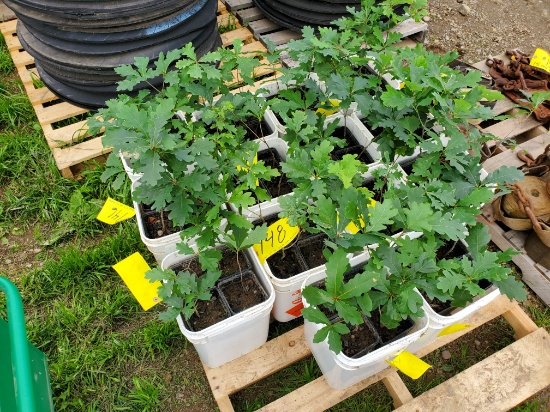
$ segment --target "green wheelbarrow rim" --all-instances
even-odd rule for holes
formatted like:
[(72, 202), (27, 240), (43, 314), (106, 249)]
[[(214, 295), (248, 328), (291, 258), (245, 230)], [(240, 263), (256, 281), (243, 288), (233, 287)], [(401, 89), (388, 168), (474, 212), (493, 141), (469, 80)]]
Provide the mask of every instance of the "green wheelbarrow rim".
[(32, 377), (31, 372), (31, 364), (28, 346), (23, 306), (21, 296), (18, 290), (13, 283), (4, 277), (0, 277), (0, 288), (6, 296), (9, 334), (12, 351), (12, 364), (13, 372), (16, 384), (16, 396), (18, 411), (35, 411), (35, 402)]

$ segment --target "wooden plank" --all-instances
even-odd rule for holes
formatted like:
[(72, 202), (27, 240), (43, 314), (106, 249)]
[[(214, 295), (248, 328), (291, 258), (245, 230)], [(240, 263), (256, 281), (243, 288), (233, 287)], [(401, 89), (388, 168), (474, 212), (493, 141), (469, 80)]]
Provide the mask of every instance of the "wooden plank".
[(5, 37), (12, 34), (16, 32), (16, 26), (17, 22), (16, 20), (13, 20), (9, 21), (0, 23), (0, 31), (4, 37)]
[(218, 13), (227, 13), (226, 6), (222, 0), (218, 0)]
[(510, 325), (514, 328), (515, 332), (515, 339), (520, 339), (536, 331), (538, 328), (537, 326), (527, 314), (520, 308), (516, 301), (515, 301), (507, 312), (503, 313), (503, 316)]
[(47, 133), (45, 133), (45, 137), (48, 143), (51, 148), (65, 146), (69, 144), (77, 142), (83, 139), (88, 136), (88, 129), (86, 125), (86, 120), (85, 120), (57, 129), (53, 129)]
[(262, 53), (267, 51), (266, 47), (259, 41), (253, 41), (253, 42), (243, 45), (242, 50), (241, 48), (241, 53), (251, 53), (258, 52)]
[(225, 0), (226, 7), (232, 12), (246, 8), (253, 7), (254, 5), (253, 1), (251, 0)]
[(520, 340), (515, 342), (448, 380), (444, 383), (428, 391), (396, 410), (400, 412), (435, 412), (439, 411), (444, 412), (456, 410), (463, 412), (490, 412), (507, 411), (544, 388), (550, 384), (550, 335), (541, 328)]
[(402, 33), (403, 37), (407, 37), (417, 33), (424, 32), (428, 30), (428, 24), (422, 21), (420, 22), (416, 22), (412, 19), (407, 19), (396, 26), (389, 31), (393, 32), (397, 32)]
[(250, 30), (251, 30), (253, 34), (255, 39), (259, 40), (261, 35), (265, 33), (272, 32), (281, 29), (281, 26), (274, 22), (268, 19), (262, 19), (250, 22), (248, 26)]
[(519, 167), (525, 164), (517, 157), (517, 153), (526, 151), (530, 153), (535, 157), (543, 153), (545, 148), (550, 142), (550, 132), (546, 133), (533, 138), (511, 149), (505, 151), (486, 160), (483, 164), (484, 169), (488, 172), (491, 172), (498, 169), (503, 166), (508, 166)]
[(343, 390), (336, 390), (329, 386), (324, 377), (321, 377), (303, 386), (291, 393), (259, 409), (258, 412), (279, 412), (283, 411), (302, 412), (323, 411), (333, 406), (393, 373), (395, 370), (389, 367), (382, 371), (369, 377), (362, 381)]
[(215, 398), (219, 398), (236, 392), (310, 355), (310, 350), (305, 341), (302, 325), (268, 342), (252, 352), (217, 368), (211, 368), (204, 366), (205, 371)]
[(402, 380), (399, 376), (396, 370), (395, 370), (387, 376), (382, 379), (382, 382), (392, 397), (394, 404), (395, 408), (399, 407), (413, 399), (412, 395)]
[(215, 399), (218, 406), (219, 411), (222, 412), (234, 412), (234, 408), (233, 407), (230, 399), (229, 396), (225, 396)]
[(500, 139), (511, 139), (519, 135), (542, 124), (533, 116), (528, 116), (524, 112), (514, 117), (502, 121), (486, 128), (483, 131), (490, 133)]
[[(506, 250), (512, 248), (523, 253), (513, 255), (512, 260), (520, 269), (522, 273), (522, 279), (546, 304), (550, 306), (550, 271), (536, 264), (525, 252), (523, 248), (524, 239), (520, 246), (516, 245), (506, 238), (504, 230), (485, 216), (478, 216), (478, 220), (485, 224), (488, 228), (491, 236), (491, 240), (502, 250)], [(516, 241), (520, 238), (518, 237)]]
[(268, 39), (272, 42), (277, 46), (279, 46), (287, 43), (291, 40), (297, 40), (302, 38), (301, 33), (297, 33), (290, 30), (283, 30), (281, 31), (263, 35), (259, 36), (261, 40)]
[(78, 107), (66, 102), (62, 102), (52, 106), (44, 107), (40, 105), (35, 106), (35, 111), (37, 115), (38, 119), (41, 124), (49, 124), (68, 119), (75, 116), (86, 113), (90, 110)]
[(29, 100), (34, 104), (41, 104), (53, 101), (59, 98), (46, 87), (41, 88), (28, 90), (27, 93)]
[(113, 148), (104, 148), (101, 141), (101, 137), (98, 137), (67, 148), (53, 148), (52, 153), (57, 165), (60, 170), (69, 168), (72, 166), (79, 164), (83, 162), (111, 152)]
[(242, 27), (235, 30), (221, 34), (220, 37), (221, 37), (223, 46), (226, 47), (232, 44), (235, 39), (241, 39), (244, 43), (253, 38), (252, 33), (246, 27)]
[(24, 51), (22, 52), (15, 52), (11, 55), (13, 62), (16, 67), (22, 67), (29, 65), (34, 64), (34, 59), (28, 52)]
[(229, 26), (234, 27), (234, 29), (240, 28), (241, 26), (238, 21), (238, 19), (234, 16), (231, 14), (227, 13), (225, 14), (221, 14), (217, 16), (217, 21), (219, 28), (227, 27)]
[(262, 18), (263, 14), (259, 8), (255, 7), (245, 9), (241, 10), (236, 13), (237, 17), (241, 23), (242, 24), (244, 25), (248, 23)]
[(517, 106), (512, 100), (506, 97), (504, 98), (506, 99), (499, 100), (495, 102), (495, 105), (492, 110), (495, 115), (500, 115), (508, 112)]

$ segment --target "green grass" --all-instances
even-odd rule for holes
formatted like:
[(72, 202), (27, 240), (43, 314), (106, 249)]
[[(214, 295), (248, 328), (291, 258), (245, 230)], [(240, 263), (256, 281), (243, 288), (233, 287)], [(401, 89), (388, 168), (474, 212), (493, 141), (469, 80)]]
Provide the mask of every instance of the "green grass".
[(0, 75), (7, 75), (11, 73), (15, 70), (15, 67), (12, 60), (6, 45), (5, 39), (0, 35)]

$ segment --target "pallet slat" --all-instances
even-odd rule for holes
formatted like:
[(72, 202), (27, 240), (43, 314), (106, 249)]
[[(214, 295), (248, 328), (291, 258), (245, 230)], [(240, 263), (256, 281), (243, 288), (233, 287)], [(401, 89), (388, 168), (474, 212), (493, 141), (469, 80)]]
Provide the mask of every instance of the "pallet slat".
[(439, 385), (397, 409), (398, 412), (445, 412), (451, 410), (460, 410), (464, 412), (490, 412), (507, 411), (550, 384), (550, 340), (546, 331), (542, 328), (515, 342), (448, 380), (445, 384)]
[[(221, 412), (234, 411), (229, 396), (279, 370), (294, 363), (310, 354), (303, 333), (303, 325), (268, 342), (257, 350), (218, 368), (204, 368), (215, 398)], [(272, 412), (285, 410), (314, 412), (327, 409), (369, 386), (381, 380), (393, 398), (395, 407), (402, 407), (406, 410), (416, 410), (406, 408), (424, 395), (414, 399), (393, 367), (386, 369), (344, 390), (333, 390), (322, 376), (258, 410), (264, 412)], [(503, 359), (519, 348), (524, 353), (531, 353), (534, 334), (547, 341), (546, 345), (550, 345), (550, 335), (540, 328), (522, 311), (516, 301), (512, 302), (505, 296), (499, 296), (493, 302), (467, 317), (463, 322), (472, 326), (468, 329), (444, 336), (417, 352), (417, 356), (422, 357), (468, 333), (472, 330), (500, 316), (504, 317), (516, 332), (517, 345), (505, 352), (499, 351), (492, 359), (498, 360), (485, 363), (484, 369), (489, 365), (500, 365)], [(527, 364), (514, 365), (514, 368), (521, 369), (523, 378), (532, 373), (543, 382), (550, 378), (550, 350), (547, 355), (541, 359), (541, 364), (534, 368), (532, 356)], [(506, 401), (506, 405), (516, 402), (520, 398), (525, 399), (537, 392), (542, 383), (529, 386), (519, 393), (512, 393)], [(463, 372), (467, 382), (480, 373), (472, 367)], [(439, 390), (446, 393), (453, 390), (451, 384), (444, 382), (438, 386)], [(478, 385), (491, 385), (491, 376), (484, 374), (484, 379), (478, 378)], [(456, 402), (464, 403), (469, 401), (461, 396)], [(421, 409), (427, 412), (436, 409)], [(544, 369), (545, 375), (540, 374)]]

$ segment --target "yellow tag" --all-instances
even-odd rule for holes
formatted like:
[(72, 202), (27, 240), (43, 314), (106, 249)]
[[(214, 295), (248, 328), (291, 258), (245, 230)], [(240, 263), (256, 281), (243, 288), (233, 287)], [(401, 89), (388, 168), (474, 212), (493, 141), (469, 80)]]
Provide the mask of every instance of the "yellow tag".
[(455, 333), (469, 328), (475, 325), (471, 324), (463, 324), (457, 323), (446, 327), (439, 332), (437, 336), (439, 337)]
[[(245, 167), (237, 166), (237, 170), (241, 171), (241, 170), (245, 171), (249, 171), (249, 168)], [(253, 160), (253, 164), (257, 164), (258, 160), (257, 158), (257, 154), (256, 154)], [(256, 179), (256, 186), (259, 186), (259, 181), (260, 180)], [(248, 162), (246, 162), (248, 165), (249, 166)]]
[(115, 270), (121, 277), (131, 292), (138, 301), (144, 310), (147, 311), (161, 301), (162, 299), (158, 297), (158, 289), (162, 284), (158, 281), (151, 283), (145, 277), (145, 273), (151, 269), (142, 256), (137, 252), (113, 266)]
[(267, 237), (259, 244), (252, 245), (257, 254), (262, 264), (271, 256), (291, 243), (296, 237), (299, 234), (300, 230), (298, 226), (289, 226), (287, 218), (283, 218), (270, 225), (267, 232)]
[(109, 197), (106, 201), (102, 209), (98, 215), (97, 219), (103, 222), (112, 225), (132, 217), (136, 214), (134, 208), (128, 206), (113, 199)]
[[(326, 116), (327, 116), (331, 115), (335, 113), (339, 110), (338, 107), (339, 107), (340, 101), (335, 99), (329, 99), (329, 103), (336, 109), (331, 109), (317, 108), (316, 113)], [(324, 101), (323, 104), (325, 103)]]
[(530, 61), (530, 66), (531, 66), (550, 72), (550, 53), (542, 49), (538, 48), (537, 48), (535, 52)]
[(393, 366), (406, 375), (413, 379), (417, 379), (421, 377), (431, 366), (422, 360), (411, 353), (406, 351), (403, 351), (391, 361), (386, 361)]
[[(350, 222), (346, 227), (347, 230), (353, 234), (356, 234), (360, 229), (354, 222)], [(369, 198), (371, 202), (366, 206), (373, 208), (376, 206), (376, 202), (373, 198)], [(364, 218), (360, 218), (360, 227), (363, 228), (365, 227), (365, 223), (363, 219)], [(372, 216), (369, 212), (368, 216)]]

